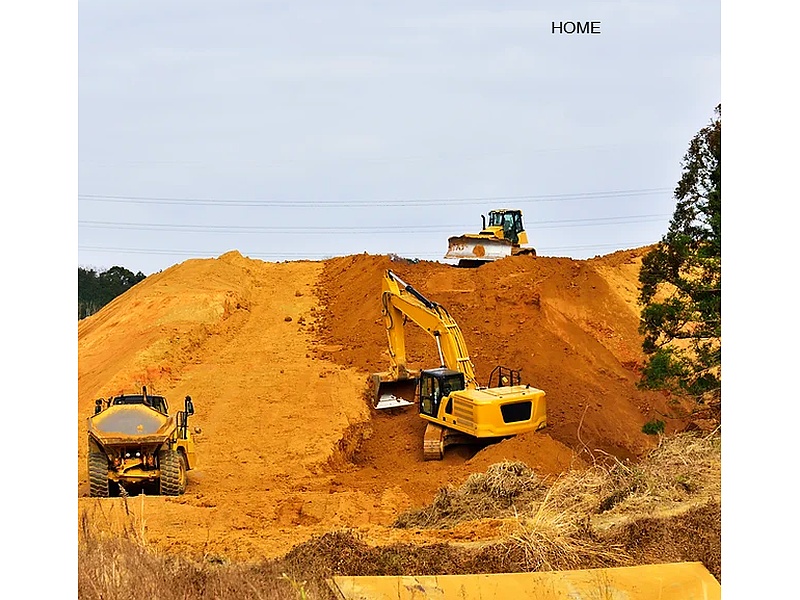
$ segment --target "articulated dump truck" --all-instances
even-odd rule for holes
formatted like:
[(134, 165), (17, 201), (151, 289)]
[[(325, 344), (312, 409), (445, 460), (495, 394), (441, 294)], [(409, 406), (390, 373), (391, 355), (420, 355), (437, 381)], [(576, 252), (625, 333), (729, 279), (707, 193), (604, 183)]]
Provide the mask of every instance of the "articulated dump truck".
[(106, 497), (119, 494), (121, 485), (126, 490), (150, 488), (163, 495), (176, 496), (185, 492), (188, 471), (196, 466), (195, 444), (188, 426), (188, 417), (194, 414), (194, 407), (190, 396), (186, 396), (183, 410), (170, 417), (166, 399), (162, 396), (148, 395), (144, 386), (141, 394), (123, 395), (96, 400), (94, 415), (88, 419), (88, 471), (91, 497)]

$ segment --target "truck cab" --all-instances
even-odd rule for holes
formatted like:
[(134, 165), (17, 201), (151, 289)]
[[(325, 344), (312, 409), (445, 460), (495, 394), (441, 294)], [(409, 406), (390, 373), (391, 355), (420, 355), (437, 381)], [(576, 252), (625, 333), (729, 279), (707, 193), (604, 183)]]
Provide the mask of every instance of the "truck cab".
[(112, 406), (121, 405), (132, 405), (139, 404), (151, 407), (152, 408), (165, 415), (169, 414), (167, 401), (164, 397), (138, 394), (126, 395), (117, 396), (111, 399), (109, 404)]

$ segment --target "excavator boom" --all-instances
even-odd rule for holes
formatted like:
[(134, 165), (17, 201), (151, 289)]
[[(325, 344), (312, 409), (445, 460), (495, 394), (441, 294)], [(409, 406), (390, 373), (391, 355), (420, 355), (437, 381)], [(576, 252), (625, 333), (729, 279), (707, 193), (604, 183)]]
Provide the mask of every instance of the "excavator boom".
[(464, 337), (457, 323), (444, 307), (428, 299), (389, 269), (384, 276), (381, 300), (383, 317), (387, 332), (391, 371), (373, 374), (373, 386), (375, 391), (374, 406), (378, 409), (396, 408), (413, 404), (419, 376), (418, 372), (409, 371), (406, 364), (405, 339), (403, 324), (406, 319), (410, 319), (434, 337), (442, 366), (464, 373), (466, 385), (473, 388), (477, 386), (473, 364), (469, 358)]

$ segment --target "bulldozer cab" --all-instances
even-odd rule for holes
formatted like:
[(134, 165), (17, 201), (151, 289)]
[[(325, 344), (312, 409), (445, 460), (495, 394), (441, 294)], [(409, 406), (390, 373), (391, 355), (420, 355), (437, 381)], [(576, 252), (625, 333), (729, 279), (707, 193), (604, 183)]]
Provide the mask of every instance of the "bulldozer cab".
[(419, 394), (419, 407), (420, 413), (433, 417), (437, 417), (442, 399), (448, 397), (452, 392), (465, 389), (465, 378), (462, 372), (444, 368), (436, 368), (438, 369), (423, 370), (420, 375)]
[(522, 215), (520, 210), (495, 210), (489, 212), (489, 227), (498, 227), (502, 228), (504, 240), (505, 239), (515, 244), (519, 243), (519, 235), (524, 229), (522, 221)]

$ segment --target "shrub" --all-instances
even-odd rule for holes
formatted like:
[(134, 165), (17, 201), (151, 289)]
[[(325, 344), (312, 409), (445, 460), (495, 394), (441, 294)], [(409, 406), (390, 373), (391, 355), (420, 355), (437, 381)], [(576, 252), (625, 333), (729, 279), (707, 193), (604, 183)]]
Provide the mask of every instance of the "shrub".
[(665, 427), (665, 422), (661, 420), (651, 420), (645, 424), (642, 428), (642, 432), (649, 435), (663, 434)]

